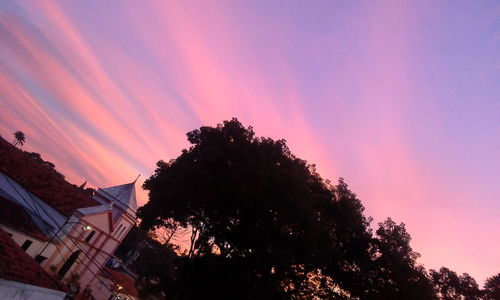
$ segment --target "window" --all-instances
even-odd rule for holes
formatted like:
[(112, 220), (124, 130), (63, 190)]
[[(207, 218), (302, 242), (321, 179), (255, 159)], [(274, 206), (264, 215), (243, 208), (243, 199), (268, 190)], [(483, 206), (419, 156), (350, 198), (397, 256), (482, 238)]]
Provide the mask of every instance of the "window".
[(119, 232), (123, 225), (121, 224), (120, 224), (116, 232), (115, 233), (116, 236), (120, 235), (119, 234)]
[(71, 256), (68, 259), (63, 265), (59, 271), (58, 272), (58, 276), (59, 274), (60, 278), (63, 278), (77, 259), (82, 251), (80, 250), (76, 250), (78, 251), (73, 252)]
[[(126, 230), (127, 226), (124, 226), (121, 234), (120, 232), (120, 234), (121, 236), (123, 232), (124, 233)], [(122, 236), (122, 237), (123, 237), (124, 236)]]
[(33, 242), (30, 240), (26, 240), (21, 247), (22, 249), (26, 251), (31, 245)]
[(35, 257), (35, 261), (39, 264), (40, 264), (48, 258), (40, 255), (38, 255)]
[(94, 230), (92, 230), (87, 237), (86, 236), (85, 242), (89, 242), (95, 234), (97, 232)]

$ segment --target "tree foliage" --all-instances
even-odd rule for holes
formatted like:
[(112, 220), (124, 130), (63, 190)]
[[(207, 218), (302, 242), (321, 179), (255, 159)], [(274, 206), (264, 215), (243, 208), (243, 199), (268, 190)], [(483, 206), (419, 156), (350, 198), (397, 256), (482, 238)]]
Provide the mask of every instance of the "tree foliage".
[(27, 154), (27, 155), (54, 174), (63, 179), (65, 179), (65, 176), (58, 171), (53, 163), (49, 161), (46, 161), (42, 158), (40, 153), (23, 151)]
[(144, 230), (134, 225), (117, 249), (114, 254), (127, 264), (128, 268), (140, 275), (139, 283), (141, 287), (140, 292), (141, 297), (147, 298), (148, 295), (154, 295), (166, 288), (171, 289), (170, 285), (173, 281), (174, 275), (174, 271), (178, 258), (172, 245), (159, 242), (152, 237), (152, 233)]
[[(174, 219), (183, 226), (192, 228), (193, 242), (189, 256), (204, 257), (203, 261), (226, 259), (228, 269), (237, 261), (240, 268), (243, 264), (249, 268), (245, 274), (250, 274), (248, 289), (269, 289), (270, 284), (277, 289), (292, 265), (303, 265), (311, 268), (324, 264), (328, 258), (326, 254), (332, 234), (334, 206), (332, 192), (311, 165), (292, 155), (283, 140), (276, 141), (266, 138), (256, 138), (251, 128), (244, 128), (236, 119), (215, 127), (205, 127), (188, 133), (188, 139), (193, 145), (189, 150), (185, 150), (178, 158), (169, 162), (159, 162), (155, 174), (145, 182), (144, 186), (149, 192), (150, 201), (138, 211), (143, 226), (149, 228), (163, 224), (165, 220)], [(199, 262), (192, 267), (206, 268), (206, 264)]]
[(14, 139), (13, 143), (16, 147), (18, 145), (22, 146), (25, 142), (25, 134), (21, 131), (17, 131), (13, 133)]
[(470, 300), (481, 299), (482, 293), (477, 283), (469, 274), (465, 273), (460, 276), (455, 272), (443, 266), (439, 271), (433, 270), (430, 271), (430, 275), (438, 293), (439, 298), (445, 300), (461, 299)]
[(376, 260), (375, 258), (377, 274), (375, 277), (380, 287), (377, 298), (382, 299), (434, 299), (435, 297), (432, 284), (428, 277), (424, 267), (417, 263), (417, 259), (420, 255), (411, 248), (410, 244), (411, 238), (405, 227), (404, 223), (397, 224), (390, 217), (386, 221), (379, 223), (379, 227), (376, 231), (378, 238), (374, 243), (377, 249)]
[(485, 281), (484, 288), (485, 299), (492, 300), (499, 300), (500, 298), (500, 273), (496, 275), (489, 278)]
[[(195, 299), (216, 297), (221, 299), (437, 299), (433, 281), (422, 265), (417, 264), (418, 255), (410, 246), (411, 238), (403, 223), (397, 224), (390, 218), (380, 224), (375, 235), (370, 228), (371, 219), (364, 215), (364, 207), (342, 178), (334, 185), (320, 177), (314, 166), (293, 155), (284, 141), (256, 136), (252, 127), (245, 128), (236, 118), (213, 127), (204, 126), (187, 134), (191, 147), (182, 151), (181, 156), (167, 162), (159, 160), (155, 173), (143, 184), (149, 195), (149, 202), (138, 210), (142, 229), (180, 228), (191, 232), (191, 243), (188, 252), (177, 260), (175, 273), (168, 284), (164, 283), (164, 290), (171, 299)], [(467, 283), (474, 288), (473, 279)], [(463, 277), (463, 283), (470, 279)]]

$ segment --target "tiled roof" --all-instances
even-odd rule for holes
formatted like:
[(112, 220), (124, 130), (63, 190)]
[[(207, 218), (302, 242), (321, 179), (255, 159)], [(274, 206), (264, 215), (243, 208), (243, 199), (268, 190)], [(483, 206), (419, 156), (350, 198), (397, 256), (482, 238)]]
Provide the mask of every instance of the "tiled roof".
[(70, 217), (76, 209), (84, 207), (99, 205), (96, 201), (86, 195), (76, 187), (69, 183), (59, 176), (52, 170), (38, 162), (23, 151), (19, 149), (0, 137), (0, 171), (8, 175), (25, 188), (35, 194), (48, 204), (65, 216)]
[(40, 266), (27, 254), (23, 251), (15, 241), (4, 231), (0, 228), (0, 278), (12, 281), (14, 281), (55, 290), (66, 291), (63, 285)]
[(8, 226), (32, 236), (33, 236), (39, 239), (47, 241), (47, 237), (43, 234), (30, 217), (23, 207), (1, 196), (0, 197), (0, 222)]
[(109, 278), (114, 282), (118, 284), (122, 287), (126, 294), (129, 294), (130, 296), (137, 297), (138, 293), (137, 289), (135, 285), (135, 280), (130, 276), (121, 272), (112, 269), (108, 267), (104, 267), (102, 271), (103, 275)]

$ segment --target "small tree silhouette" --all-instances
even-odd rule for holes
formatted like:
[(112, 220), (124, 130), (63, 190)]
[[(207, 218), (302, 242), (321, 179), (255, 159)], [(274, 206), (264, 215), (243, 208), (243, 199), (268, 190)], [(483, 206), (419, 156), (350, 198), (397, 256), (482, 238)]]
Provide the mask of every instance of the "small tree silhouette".
[(13, 134), (15, 138), (13, 142), (13, 143), (16, 147), (18, 145), (22, 146), (24, 144), (25, 140), (25, 134), (21, 131), (17, 131), (14, 133)]
[(486, 279), (486, 281), (484, 285), (485, 298), (483, 299), (493, 300), (500, 299), (500, 273), (496, 275)]

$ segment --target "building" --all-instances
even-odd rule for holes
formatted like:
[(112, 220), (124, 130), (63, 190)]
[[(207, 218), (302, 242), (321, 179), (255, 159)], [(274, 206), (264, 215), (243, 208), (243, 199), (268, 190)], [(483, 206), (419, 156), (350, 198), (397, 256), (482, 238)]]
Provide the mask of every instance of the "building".
[(112, 287), (106, 287), (101, 274), (104, 266), (111, 257), (122, 240), (136, 221), (135, 213), (137, 208), (135, 185), (135, 181), (121, 185), (99, 189), (91, 196), (85, 194), (82, 190), (64, 180), (63, 176), (56, 171), (51, 164), (35, 158), (31, 154), (18, 149), (0, 137), (0, 226), (21, 248), (28, 255), (45, 270), (66, 286), (78, 283), (82, 291), (91, 292), (96, 299), (108, 299), (113, 293)]
[(9, 299), (13, 300), (22, 299), (37, 299), (54, 300), (63, 299), (67, 293), (67, 289), (55, 278), (34, 261), (28, 254), (24, 252), (8, 233), (0, 228), (0, 299)]
[(135, 279), (128, 275), (113, 269), (106, 267), (101, 271), (101, 278), (103, 283), (107, 285), (114, 285), (116, 294), (120, 300), (134, 300), (138, 299), (138, 291), (135, 285)]

